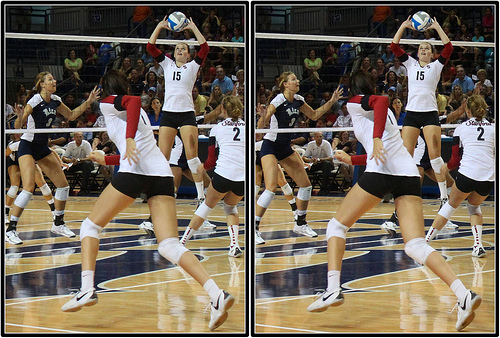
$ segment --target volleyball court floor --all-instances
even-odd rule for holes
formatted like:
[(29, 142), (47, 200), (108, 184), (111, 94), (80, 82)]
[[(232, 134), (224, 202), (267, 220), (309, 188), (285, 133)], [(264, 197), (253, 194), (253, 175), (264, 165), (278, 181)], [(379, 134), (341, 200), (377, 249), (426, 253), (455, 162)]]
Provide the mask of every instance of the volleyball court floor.
[[(318, 238), (309, 238), (293, 233), (293, 215), (289, 205), (283, 196), (277, 196), (261, 221), (260, 230), (266, 243), (256, 247), (256, 293), (255, 332), (260, 333), (371, 333), (456, 333), (455, 326), (457, 315), (456, 309), (450, 314), (456, 303), (456, 298), (446, 285), (428, 268), (419, 265), (405, 254), (400, 229), (392, 239), (378, 226), (394, 212), (394, 203), (381, 203), (359, 220), (347, 234), (346, 253), (344, 257), (341, 278), (341, 284), (344, 290), (345, 303), (321, 313), (309, 313), (306, 307), (314, 301), (316, 292), (326, 288), (327, 264), (325, 232), (328, 222), (334, 215), (342, 201), (342, 197), (312, 197), (308, 209), (308, 223), (318, 234)], [(475, 320), (463, 331), (471, 333), (495, 333), (495, 256), (494, 201), (484, 201), (482, 209), (484, 219), (483, 242), (488, 255), (484, 258), (471, 257), (473, 239), (466, 207), (463, 203), (452, 218), (453, 222), (460, 226), (457, 232), (444, 231), (430, 244), (442, 254), (465, 285), (483, 297), (483, 302), (476, 312)], [(437, 214), (439, 206), (437, 199), (423, 199), (426, 232)]]
[[(5, 333), (70, 334), (77, 333), (209, 333), (208, 324), (210, 319), (209, 298), (204, 289), (181, 268), (175, 266), (159, 255), (156, 241), (137, 227), (150, 214), (147, 204), (138, 199), (105, 227), (102, 233), (96, 270), (95, 283), (99, 299), (98, 304), (73, 313), (63, 313), (59, 308), (68, 301), (71, 290), (79, 288), (81, 267), (79, 231), (82, 220), (86, 218), (95, 202), (96, 197), (70, 197), (67, 204), (65, 217), (66, 225), (78, 235), (75, 239), (53, 235), (50, 230), (52, 224), (50, 210), (41, 196), (35, 196), (21, 217), (18, 228), (23, 244), (18, 246), (6, 244), (5, 271)], [(243, 218), (240, 218), (239, 242), (244, 254), (239, 258), (228, 257), (229, 237), (223, 208), (218, 205), (208, 219), (218, 227), (215, 231), (203, 231), (191, 239), (186, 245), (202, 262), (207, 271), (220, 287), (232, 294), (236, 300), (225, 323), (214, 332), (244, 333), (246, 312), (245, 297), (245, 262), (247, 254), (245, 248)], [(179, 236), (183, 233), (196, 208), (194, 201), (189, 199), (179, 199), (177, 205)], [(238, 205), (240, 215), (244, 214), (243, 204)]]

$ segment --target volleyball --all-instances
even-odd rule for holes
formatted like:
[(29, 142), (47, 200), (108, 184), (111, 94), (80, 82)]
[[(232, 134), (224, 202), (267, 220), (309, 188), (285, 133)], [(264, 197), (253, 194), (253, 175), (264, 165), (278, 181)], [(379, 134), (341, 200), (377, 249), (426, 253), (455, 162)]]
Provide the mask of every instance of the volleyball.
[(412, 20), (411, 21), (413, 28), (414, 28), (418, 31), (422, 32), (429, 28), (433, 21), (428, 13), (427, 13), (423, 11), (419, 11), (412, 16)]
[(185, 15), (181, 12), (172, 12), (168, 17), (167, 22), (169, 28), (173, 31), (177, 32), (182, 30), (187, 24), (187, 19)]

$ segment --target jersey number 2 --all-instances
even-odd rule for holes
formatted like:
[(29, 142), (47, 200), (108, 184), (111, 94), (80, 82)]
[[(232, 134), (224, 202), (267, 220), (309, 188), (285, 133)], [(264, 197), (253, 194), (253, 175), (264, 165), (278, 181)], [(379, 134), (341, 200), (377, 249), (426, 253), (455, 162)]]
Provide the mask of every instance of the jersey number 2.
[(236, 132), (233, 138), (233, 141), (241, 141), (238, 137), (241, 131), (240, 130), (238, 127), (234, 127), (233, 130), (234, 131)]
[(477, 140), (481, 141), (485, 141), (484, 137), (483, 139), (482, 137), (484, 133), (484, 128), (482, 127), (478, 127), (477, 130), (478, 131), (481, 133), (479, 134)]
[(175, 71), (177, 72), (173, 72), (173, 81), (180, 81), (181, 79), (181, 72), (179, 71)]

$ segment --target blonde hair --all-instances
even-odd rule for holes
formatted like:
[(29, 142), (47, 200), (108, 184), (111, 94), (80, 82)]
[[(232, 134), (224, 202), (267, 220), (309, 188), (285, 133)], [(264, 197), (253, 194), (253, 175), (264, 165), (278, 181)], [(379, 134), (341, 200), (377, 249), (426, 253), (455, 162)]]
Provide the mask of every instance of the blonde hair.
[(41, 89), (41, 85), (45, 80), (46, 76), (51, 74), (50, 72), (46, 71), (42, 72), (40, 72), (35, 78), (34, 84), (35, 82), (35, 84), (32, 90), (30, 90), (26, 96), (25, 100), (22, 105), (26, 105), (27, 102), (36, 94), (41, 92), (42, 88)]
[(278, 94), (279, 93), (283, 93), (285, 88), (284, 87), (284, 83), (288, 81), (288, 77), (292, 75), (294, 75), (294, 73), (290, 71), (286, 71), (281, 74), (278, 79), (278, 88), (274, 90), (273, 91), (269, 97), (267, 103), (268, 105)]
[(483, 97), (479, 95), (473, 95), (467, 98), (467, 107), (471, 112), (472, 117), (475, 117), (478, 122), (482, 120), (485, 115), (486, 115), (487, 105)]
[(223, 98), (222, 103), (223, 106), (229, 118), (230, 117), (235, 123), (242, 116), (243, 110), (243, 105), (240, 100), (236, 97), (231, 95), (232, 96), (227, 96)]

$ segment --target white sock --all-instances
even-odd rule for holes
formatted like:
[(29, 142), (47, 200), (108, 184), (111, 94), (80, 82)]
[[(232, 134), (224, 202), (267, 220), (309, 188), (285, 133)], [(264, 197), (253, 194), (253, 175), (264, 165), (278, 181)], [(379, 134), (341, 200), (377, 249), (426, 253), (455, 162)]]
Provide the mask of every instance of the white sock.
[(199, 182), (195, 182), (196, 189), (197, 191), (198, 199), (204, 199), (205, 197), (204, 190), (203, 181)]
[(195, 232), (195, 230), (188, 226), (185, 231), (180, 241), (180, 244), (184, 245), (193, 235)]
[(288, 202), (290, 205), (296, 203), (296, 201), (295, 196), (293, 199), (288, 201)]
[(19, 219), (19, 217), (12, 215), (10, 215), (10, 220), (12, 221), (16, 221), (16, 223)]
[(452, 188), (451, 187), (447, 187), (446, 191), (447, 189), (447, 195), (449, 196), (451, 194), (451, 190)]
[(93, 287), (94, 287), (94, 271), (92, 270), (85, 270), (81, 272), (81, 290), (84, 291), (85, 291)]
[(208, 279), (210, 280), (207, 280), (203, 286), (203, 287), (206, 291), (213, 302), (216, 302), (220, 292), (220, 288), (217, 285), (213, 279)]
[(328, 272), (328, 282), (327, 291), (330, 292), (334, 291), (336, 289), (340, 288), (340, 275), (341, 271), (337, 270), (331, 270), (329, 271)]
[(478, 224), (479, 225), (474, 225), (471, 227), (474, 238), (474, 245), (477, 246), (481, 246), (482, 248), (482, 225)]
[(261, 188), (259, 185), (255, 185), (255, 196), (257, 196)]
[(307, 214), (307, 210), (301, 210), (297, 209), (297, 214), (298, 216), (302, 216)]
[(425, 240), (425, 241), (429, 242), (434, 239), (437, 234), (439, 231), (435, 228), (431, 226), (426, 235)]
[(229, 244), (232, 246), (237, 246), (238, 244), (238, 237), (239, 225), (237, 224), (229, 226), (228, 225), (228, 229), (230, 236), (231, 243)]
[(255, 216), (255, 221), (261, 221), (261, 218), (263, 217), (259, 216)]
[(57, 210), (57, 208), (54, 212), (55, 217), (56, 216), (60, 216), (65, 214), (65, 210)]
[(446, 181), (442, 181), (444, 182), (438, 182), (439, 189), (440, 191), (441, 199), (446, 199), (448, 198), (447, 187)]
[(450, 286), (450, 288), (460, 302), (460, 303), (464, 300), (466, 296), (468, 291), (467, 290), (463, 284), (460, 279), (457, 278)]

